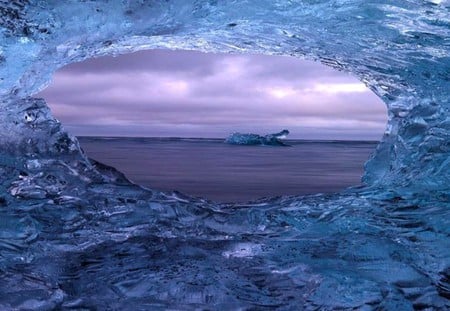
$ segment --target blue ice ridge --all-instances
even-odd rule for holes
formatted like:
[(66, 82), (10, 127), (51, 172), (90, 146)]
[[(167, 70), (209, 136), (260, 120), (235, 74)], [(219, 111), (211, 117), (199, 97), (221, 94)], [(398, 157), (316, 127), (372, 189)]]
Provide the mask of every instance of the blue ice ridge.
[(282, 146), (290, 146), (281, 140), (284, 139), (290, 134), (288, 130), (285, 129), (277, 133), (272, 134), (268, 134), (264, 136), (261, 136), (257, 134), (247, 133), (241, 133), (237, 132), (232, 134), (226, 138), (225, 142), (229, 144), (238, 145), (259, 145)]

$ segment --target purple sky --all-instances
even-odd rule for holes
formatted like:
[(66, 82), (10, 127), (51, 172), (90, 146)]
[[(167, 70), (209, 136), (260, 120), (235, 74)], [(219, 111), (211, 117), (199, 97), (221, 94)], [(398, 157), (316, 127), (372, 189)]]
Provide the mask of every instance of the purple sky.
[(55, 115), (72, 134), (95, 136), (137, 136), (224, 137), (235, 131), (264, 134), (279, 131), (285, 128), (291, 131), (289, 138), (314, 139), (363, 139), (378, 140), (383, 133), (386, 121), (386, 109), (383, 103), (358, 80), (344, 73), (336, 71), (318, 63), (288, 57), (253, 55), (208, 54), (189, 51), (150, 50), (114, 57), (104, 57), (70, 65), (58, 71), (49, 87), (37, 95), (46, 98)]

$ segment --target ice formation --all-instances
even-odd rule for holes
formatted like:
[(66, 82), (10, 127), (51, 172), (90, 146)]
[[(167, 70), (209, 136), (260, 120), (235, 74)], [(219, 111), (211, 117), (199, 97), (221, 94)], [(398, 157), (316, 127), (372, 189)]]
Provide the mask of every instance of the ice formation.
[[(446, 0), (297, 0), (251, 0), (245, 1), (193, 0), (140, 1), (74, 0), (68, 1), (0, 0), (0, 310), (100, 309), (298, 309), (429, 310), (444, 310), (450, 308), (450, 192), (450, 118), (449, 114), (450, 70), (450, 2)], [(340, 194), (281, 198), (242, 205), (220, 205), (175, 194), (160, 193), (135, 186), (115, 170), (89, 160), (80, 149), (76, 140), (53, 118), (44, 101), (30, 97), (46, 86), (55, 70), (66, 64), (101, 55), (116, 54), (151, 48), (194, 49), (209, 52), (258, 53), (284, 55), (312, 59), (355, 75), (387, 104), (389, 119), (383, 140), (366, 166), (364, 187), (351, 189)]]
[(287, 130), (283, 130), (278, 133), (270, 134), (263, 136), (256, 134), (252, 134), (234, 133), (226, 138), (225, 142), (229, 144), (240, 145), (260, 145), (283, 146), (289, 146), (280, 140), (284, 139), (290, 132)]

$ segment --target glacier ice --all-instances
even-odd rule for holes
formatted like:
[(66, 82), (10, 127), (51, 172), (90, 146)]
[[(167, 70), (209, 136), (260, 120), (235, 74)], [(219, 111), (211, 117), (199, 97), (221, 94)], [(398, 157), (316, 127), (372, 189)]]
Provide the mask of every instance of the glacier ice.
[[(84, 1), (0, 0), (0, 309), (50, 310), (55, 309), (200, 309), (204, 308), (223, 309), (350, 309), (377, 310), (449, 309), (450, 283), (450, 191), (450, 119), (449, 115), (450, 71), (450, 1), (364, 0), (248, 0)], [(31, 96), (46, 86), (55, 70), (67, 64), (102, 55), (113, 55), (151, 48), (192, 49), (208, 52), (257, 53), (284, 55), (312, 59), (355, 75), (386, 103), (390, 115), (384, 137), (366, 166), (363, 187), (349, 189), (339, 194), (266, 199), (246, 204), (223, 205), (174, 193), (161, 193), (132, 184), (119, 172), (87, 158), (76, 141), (52, 115), (45, 102)]]
[(289, 134), (289, 130), (283, 130), (278, 133), (270, 134), (263, 136), (256, 134), (250, 134), (252, 133), (245, 134), (236, 132), (228, 136), (225, 141), (226, 143), (236, 145), (260, 145), (283, 146), (289, 146), (281, 141)]

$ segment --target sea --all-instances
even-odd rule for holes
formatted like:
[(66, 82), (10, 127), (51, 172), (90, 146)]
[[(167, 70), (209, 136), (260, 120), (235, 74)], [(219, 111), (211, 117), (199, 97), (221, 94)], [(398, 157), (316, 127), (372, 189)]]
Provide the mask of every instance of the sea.
[(78, 137), (82, 147), (89, 157), (115, 168), (122, 172), (132, 181), (147, 188), (168, 192), (177, 191), (190, 196), (205, 198), (220, 203), (245, 202), (267, 197), (337, 192), (351, 186), (360, 185), (364, 164), (374, 151), (378, 142), (374, 141), (324, 141), (302, 140), (284, 140), (290, 147), (276, 146), (248, 146), (226, 144), (223, 139), (201, 138), (158, 138), (116, 137)]

